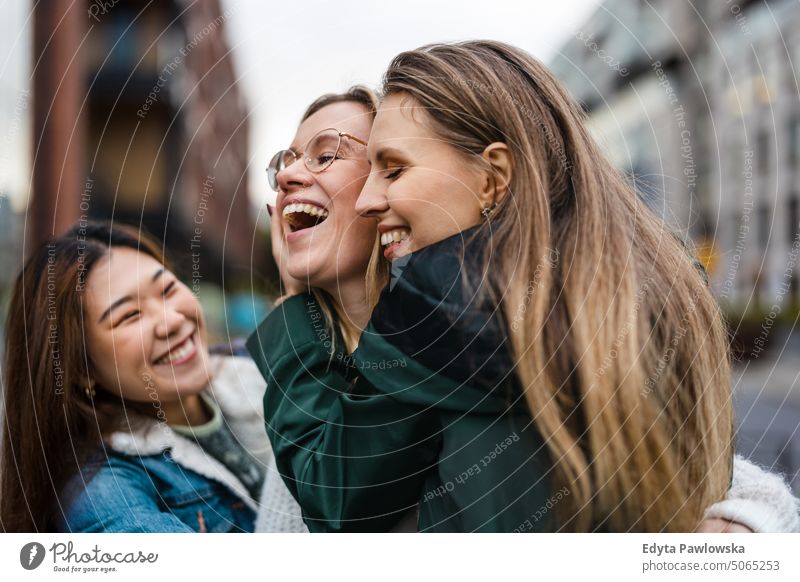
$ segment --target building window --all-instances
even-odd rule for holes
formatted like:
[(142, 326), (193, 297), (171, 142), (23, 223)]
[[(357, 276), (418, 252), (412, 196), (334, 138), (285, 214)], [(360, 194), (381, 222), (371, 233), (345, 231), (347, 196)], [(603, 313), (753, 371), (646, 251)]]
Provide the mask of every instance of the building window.
[(757, 225), (759, 244), (760, 248), (766, 251), (769, 242), (770, 234), (770, 216), (769, 207), (765, 205), (760, 205), (757, 211)]
[[(789, 197), (787, 202), (788, 208), (788, 245), (793, 251), (797, 243), (798, 245), (797, 237), (800, 232), (800, 198), (796, 192)], [(800, 278), (795, 268), (791, 273), (790, 288), (790, 297), (792, 301), (796, 303), (800, 292)]]
[(800, 230), (800, 199), (796, 193), (790, 196), (787, 202), (788, 210), (788, 226), (787, 230), (788, 236), (788, 245), (791, 247), (795, 240), (795, 238)]
[(788, 146), (789, 163), (791, 167), (797, 167), (800, 162), (800, 114), (796, 114), (790, 121), (789, 125)]
[(756, 145), (755, 155), (757, 158), (757, 164), (759, 177), (766, 177), (768, 173), (769, 167), (770, 141), (770, 133), (766, 130), (759, 130)]

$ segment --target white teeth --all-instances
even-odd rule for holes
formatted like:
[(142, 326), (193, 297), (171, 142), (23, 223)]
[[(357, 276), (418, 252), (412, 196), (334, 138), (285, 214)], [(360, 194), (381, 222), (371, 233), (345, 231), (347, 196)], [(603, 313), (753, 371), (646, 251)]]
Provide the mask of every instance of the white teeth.
[(314, 216), (318, 216), (323, 218), (327, 218), (328, 214), (327, 210), (318, 207), (310, 204), (305, 204), (293, 203), (285, 206), (283, 210), (283, 216), (287, 216), (291, 214), (300, 212)]
[(179, 360), (186, 357), (194, 351), (194, 341), (192, 337), (179, 348), (170, 352), (157, 360), (156, 364), (164, 364)]
[(403, 229), (397, 229), (381, 234), (380, 240), (381, 246), (386, 246), (395, 242), (399, 242), (404, 240), (408, 238), (410, 234), (407, 230)]

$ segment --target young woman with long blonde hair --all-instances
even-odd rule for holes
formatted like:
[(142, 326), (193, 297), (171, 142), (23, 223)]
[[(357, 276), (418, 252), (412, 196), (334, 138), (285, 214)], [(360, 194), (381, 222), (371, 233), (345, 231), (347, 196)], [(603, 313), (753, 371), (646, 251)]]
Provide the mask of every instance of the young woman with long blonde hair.
[[(500, 43), (479, 41), (452, 45), (436, 45), (398, 55), (385, 75), (383, 100), (370, 135), (368, 150), (372, 171), (357, 204), (362, 215), (376, 219), (386, 258), (393, 261), (392, 275), (352, 356), (321, 341), (319, 308), (311, 294), (285, 300), (250, 340), (249, 347), (266, 379), (265, 416), (278, 465), (311, 530), (385, 530), (418, 504), (420, 531), (535, 531), (539, 530), (688, 531), (696, 528), (708, 506), (724, 498), (730, 482), (733, 457), (729, 367), (726, 332), (717, 305), (686, 251), (642, 203), (589, 137), (581, 110), (543, 66), (522, 51)], [(348, 369), (331, 369), (331, 358), (349, 357)]]

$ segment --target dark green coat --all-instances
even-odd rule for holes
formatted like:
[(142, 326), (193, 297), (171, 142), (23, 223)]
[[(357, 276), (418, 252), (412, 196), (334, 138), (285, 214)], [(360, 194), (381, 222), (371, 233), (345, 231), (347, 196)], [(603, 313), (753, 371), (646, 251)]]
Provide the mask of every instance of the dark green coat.
[(463, 236), (457, 235), (413, 254), (401, 270), (396, 262), (392, 283), (384, 292), (352, 357), (332, 346), (320, 309), (311, 295), (294, 296), (272, 312), (248, 341), (248, 348), (268, 383), (264, 403), (267, 430), (282, 475), (301, 506), (310, 531), (389, 531), (402, 515), (419, 504), (419, 531), (531, 531), (552, 529), (552, 504), (548, 475), (551, 465), (542, 440), (533, 427), (514, 375), (502, 323), (492, 310), (465, 299), (461, 277), (462, 258), (477, 256), (472, 242), (465, 253)]

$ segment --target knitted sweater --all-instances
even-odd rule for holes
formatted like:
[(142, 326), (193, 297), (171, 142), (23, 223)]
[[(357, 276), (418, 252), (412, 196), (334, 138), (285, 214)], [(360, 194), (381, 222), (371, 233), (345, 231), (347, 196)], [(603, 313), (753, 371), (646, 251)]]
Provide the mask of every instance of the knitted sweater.
[[(793, 496), (790, 489), (781, 476), (764, 470), (739, 455), (735, 457), (732, 486), (726, 499), (709, 507), (706, 512), (705, 518), (719, 518), (740, 523), (759, 533), (800, 532), (800, 500)], [(303, 522), (300, 508), (279, 475), (273, 457), (267, 465), (267, 475), (263, 489), (262, 500), (255, 526), (255, 532), (272, 532), (299, 533), (308, 531)], [(408, 530), (405, 526), (394, 531)]]
[[(732, 486), (726, 499), (713, 505), (706, 510), (705, 518), (718, 518), (740, 523), (759, 533), (800, 532), (800, 500), (793, 496), (791, 490), (781, 476), (767, 471), (737, 455), (734, 461)], [(304, 524), (300, 507), (289, 491), (277, 469), (273, 453), (269, 451), (266, 458), (266, 473), (255, 526), (257, 532), (307, 533), (308, 529)], [(225, 380), (251, 383), (253, 388), (259, 392), (263, 391), (264, 381), (251, 359), (238, 358), (234, 360), (238, 365), (236, 375), (227, 374)], [(408, 522), (414, 516), (409, 513), (393, 531), (410, 531), (415, 524)]]
[(734, 462), (733, 479), (731, 488), (726, 499), (711, 506), (706, 512), (705, 518), (719, 518), (740, 523), (757, 532), (773, 533), (792, 532), (800, 532), (800, 500), (793, 496), (790, 489), (781, 476), (764, 470), (743, 458), (737, 455)]

